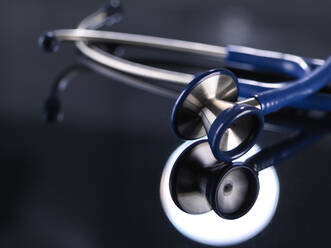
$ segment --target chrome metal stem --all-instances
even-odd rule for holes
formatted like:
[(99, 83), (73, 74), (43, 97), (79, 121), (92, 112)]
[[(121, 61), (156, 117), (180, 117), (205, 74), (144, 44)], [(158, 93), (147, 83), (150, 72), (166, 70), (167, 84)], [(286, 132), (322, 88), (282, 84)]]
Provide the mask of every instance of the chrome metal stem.
[(205, 129), (206, 133), (208, 133), (210, 128), (210, 127), (220, 113), (226, 109), (232, 107), (233, 105), (233, 103), (214, 98), (206, 102), (205, 107), (203, 107), (199, 113), (199, 115), (202, 119), (203, 125)]
[(88, 42), (110, 42), (140, 46), (150, 47), (196, 54), (218, 57), (224, 59), (226, 56), (226, 48), (219, 46), (209, 45), (201, 43), (185, 41), (141, 35), (106, 31), (90, 30), (84, 28), (85, 25), (79, 25), (78, 29), (55, 30), (54, 34), (59, 41), (77, 41), (76, 46), (83, 54), (97, 62), (120, 71), (138, 76), (151, 78), (153, 79), (175, 83), (181, 85), (185, 85), (193, 79), (195, 75), (157, 68), (137, 63), (115, 56), (107, 52), (89, 44)]
[(227, 55), (226, 48), (224, 47), (218, 46), (195, 42), (186, 41), (174, 39), (165, 38), (143, 35), (118, 32), (96, 30), (80, 29), (66, 29), (58, 30), (54, 31), (55, 36), (61, 41), (83, 41), (94, 42), (117, 43), (129, 45), (148, 47), (169, 50), (173, 51), (184, 52), (202, 55), (217, 57), (224, 59)]
[(244, 104), (252, 106), (261, 110), (262, 108), (261, 104), (260, 104), (256, 98), (252, 97), (250, 98), (248, 98), (237, 103), (240, 104)]

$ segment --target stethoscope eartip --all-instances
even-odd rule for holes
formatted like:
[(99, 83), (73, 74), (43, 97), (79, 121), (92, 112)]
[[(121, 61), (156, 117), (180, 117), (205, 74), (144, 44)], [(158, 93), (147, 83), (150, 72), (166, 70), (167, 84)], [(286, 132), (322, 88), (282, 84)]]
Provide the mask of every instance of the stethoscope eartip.
[(110, 0), (108, 4), (110, 6), (108, 7), (115, 8), (120, 8), (121, 6), (121, 1), (119, 0)]
[(58, 99), (56, 98), (49, 98), (46, 102), (44, 106), (43, 117), (44, 121), (48, 123), (58, 123), (62, 121), (63, 119), (63, 114), (61, 111), (61, 105)]
[(52, 53), (58, 51), (60, 44), (58, 40), (54, 34), (53, 32), (48, 32), (44, 33), (39, 37), (38, 44), (41, 49), (46, 52)]
[(121, 21), (122, 17), (123, 9), (119, 0), (111, 0), (102, 7), (102, 11), (104, 12), (106, 16), (106, 20), (105, 24), (112, 25)]

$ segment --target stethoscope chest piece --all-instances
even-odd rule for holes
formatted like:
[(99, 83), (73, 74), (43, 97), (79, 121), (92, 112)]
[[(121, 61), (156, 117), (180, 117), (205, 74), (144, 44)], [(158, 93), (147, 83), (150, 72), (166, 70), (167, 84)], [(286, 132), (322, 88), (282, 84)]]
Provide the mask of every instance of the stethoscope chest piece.
[(225, 161), (232, 161), (247, 152), (255, 143), (255, 141), (261, 132), (263, 125), (263, 115), (258, 107), (259, 105), (255, 100), (236, 102), (238, 97), (238, 84), (236, 76), (230, 71), (223, 69), (215, 69), (199, 75), (189, 84), (178, 98), (173, 109), (171, 118), (173, 131), (179, 137), (183, 139), (196, 139), (208, 135), (209, 142), (214, 155), (218, 160)]
[(207, 140), (201, 140), (194, 143), (185, 150), (177, 159), (172, 170), (170, 177), (170, 190), (173, 200), (180, 209), (190, 214), (202, 214), (213, 210), (221, 217), (227, 219), (235, 219), (240, 217), (247, 213), (254, 204), (259, 192), (259, 183), (256, 171), (249, 166), (240, 163), (221, 163), (216, 161), (211, 151)]
[[(192, 81), (181, 94), (178, 98), (172, 112), (172, 124), (173, 130), (178, 137), (186, 140), (190, 140), (200, 138), (207, 134), (202, 118), (199, 116), (213, 114), (213, 109), (208, 109), (212, 103), (208, 106), (208, 101), (219, 100), (233, 102), (237, 101), (238, 93), (234, 75), (226, 70), (214, 70), (216, 71), (201, 74)], [(208, 127), (212, 123), (205, 123)], [(226, 105), (226, 102), (222, 103)]]

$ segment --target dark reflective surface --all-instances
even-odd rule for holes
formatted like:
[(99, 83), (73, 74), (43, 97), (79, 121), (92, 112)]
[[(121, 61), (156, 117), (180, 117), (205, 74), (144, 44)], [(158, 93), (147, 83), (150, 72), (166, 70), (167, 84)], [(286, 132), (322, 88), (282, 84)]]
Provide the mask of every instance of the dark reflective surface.
[[(72, 46), (63, 45), (58, 54), (48, 55), (38, 49), (37, 42), (39, 34), (49, 29), (73, 27), (85, 16), (98, 7), (104, 1), (4, 1), (0, 3), (1, 20), (3, 34), (0, 44), (1, 53), (0, 82), (1, 153), (1, 192), (0, 247), (127, 247), (131, 246), (160, 247), (203, 247), (179, 233), (167, 219), (160, 202), (159, 191), (160, 180), (165, 161), (180, 142), (170, 131), (169, 118), (173, 100), (135, 89), (92, 73), (80, 74), (62, 95), (61, 106), (65, 113), (64, 120), (60, 125), (46, 125), (41, 117), (44, 102), (48, 95), (52, 83), (61, 71), (76, 63), (76, 53)], [(287, 52), (300, 55), (324, 58), (330, 53), (329, 11), (330, 1), (306, 2), (300, 1), (254, 2), (240, 1), (223, 3), (218, 1), (143, 1), (125, 0), (125, 21), (115, 26), (114, 30), (183, 39), (223, 45), (229, 43)], [(277, 169), (281, 190), (277, 211), (265, 230), (238, 247), (300, 247), (327, 246), (329, 242), (330, 203), (330, 136), (326, 135), (299, 155), (283, 162)], [(268, 133), (262, 138), (267, 142), (277, 140), (279, 136)], [(136, 56), (137, 60), (144, 58), (147, 54), (141, 53)]]
[[(245, 158), (234, 164), (219, 163), (214, 160), (207, 142), (204, 139), (196, 142), (187, 141), (177, 148), (170, 156), (164, 168), (162, 175), (160, 189), (161, 202), (164, 210), (167, 216), (170, 221), (178, 231), (190, 239), (201, 243), (216, 246), (229, 246), (242, 243), (254, 237), (266, 228), (270, 223), (276, 211), (279, 199), (279, 179), (274, 167), (270, 167), (260, 172), (258, 176), (254, 172), (252, 168), (243, 163)], [(230, 179), (235, 191), (223, 196), (213, 190), (222, 187), (222, 182), (228, 182)], [(244, 184), (254, 198), (254, 199), (247, 198), (240, 189)], [(237, 175), (238, 171), (243, 176), (243, 172), (252, 176), (250, 182)], [(261, 185), (261, 189), (256, 198), (252, 193), (256, 185)], [(259, 146), (254, 146), (247, 156), (251, 156), (259, 150)], [(215, 204), (213, 199), (224, 200)], [(242, 207), (237, 213), (236, 206)], [(231, 220), (225, 218), (231, 217)], [(230, 205), (231, 209), (227, 209)]]

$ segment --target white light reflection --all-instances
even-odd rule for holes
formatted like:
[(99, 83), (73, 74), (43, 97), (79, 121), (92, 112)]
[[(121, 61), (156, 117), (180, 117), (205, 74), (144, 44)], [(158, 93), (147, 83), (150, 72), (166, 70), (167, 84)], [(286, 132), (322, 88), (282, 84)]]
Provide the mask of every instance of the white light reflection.
[[(193, 240), (207, 245), (222, 246), (234, 245), (245, 241), (255, 236), (265, 228), (269, 224), (275, 213), (277, 207), (279, 196), (279, 182), (277, 174), (273, 166), (264, 170), (259, 173), (260, 189), (259, 195), (253, 207), (247, 214), (240, 218), (235, 220), (226, 220), (221, 218), (213, 211), (199, 215), (193, 215), (185, 213), (176, 206), (172, 199), (169, 188), (169, 182), (171, 170), (178, 156), (190, 145), (196, 141), (187, 141), (179, 147), (172, 153), (167, 162), (163, 171), (160, 187), (160, 195), (163, 208), (168, 218), (178, 231), (187, 237)], [(257, 145), (250, 150), (249, 154), (254, 154), (260, 149)]]

